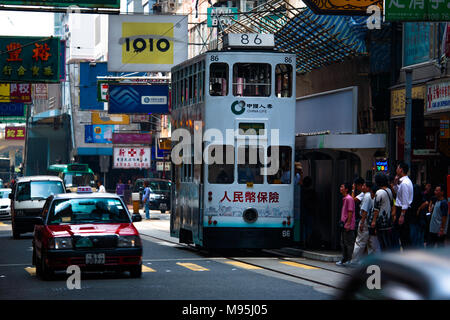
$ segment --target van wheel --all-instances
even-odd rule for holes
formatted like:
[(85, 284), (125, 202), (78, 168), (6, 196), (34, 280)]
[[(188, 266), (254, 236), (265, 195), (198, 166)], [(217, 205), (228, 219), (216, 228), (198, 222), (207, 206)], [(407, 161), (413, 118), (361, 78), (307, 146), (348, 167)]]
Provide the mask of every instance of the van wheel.
[(161, 212), (163, 215), (166, 211), (167, 210), (161, 210)]

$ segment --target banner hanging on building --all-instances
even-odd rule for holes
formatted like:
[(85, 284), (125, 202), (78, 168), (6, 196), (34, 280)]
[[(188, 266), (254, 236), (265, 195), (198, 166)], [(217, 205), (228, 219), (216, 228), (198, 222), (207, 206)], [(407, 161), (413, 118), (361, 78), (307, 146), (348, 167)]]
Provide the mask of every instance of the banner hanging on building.
[(166, 72), (171, 70), (171, 67), (188, 59), (188, 20), (186, 16), (172, 15), (147, 15), (143, 16), (121, 15), (109, 15), (109, 22), (108, 51), (108, 71), (123, 72)]
[(150, 147), (118, 147), (114, 149), (113, 154), (114, 158), (113, 163), (113, 168), (130, 169), (146, 169), (150, 168), (151, 154)]
[(91, 120), (92, 124), (101, 124), (105, 125), (109, 124), (116, 125), (125, 125), (130, 123), (130, 118), (128, 115), (120, 114), (114, 115), (110, 115), (105, 112), (92, 112), (91, 116)]
[[(23, 108), (23, 112), (21, 115), (17, 116), (4, 116), (0, 111), (0, 123), (21, 123), (26, 122), (27, 108), (28, 108), (26, 104)], [(0, 105), (1, 107), (1, 103)]]
[(24, 114), (24, 108), (25, 108), (23, 103), (0, 103), (0, 116), (23, 116)]
[(28, 37), (6, 36), (0, 36), (0, 81), (7, 82), (60, 82), (60, 39), (56, 37)]
[(25, 132), (26, 128), (24, 127), (5, 127), (5, 139), (8, 140), (25, 140)]
[(149, 133), (130, 133), (114, 132), (113, 135), (113, 139), (112, 137), (113, 144), (146, 144), (151, 145), (152, 139), (152, 135)]
[(447, 111), (450, 110), (450, 80), (445, 82), (438, 83), (432, 84), (427, 86), (427, 94), (426, 111), (427, 113)]
[(427, 1), (419, 0), (385, 0), (385, 20), (388, 21), (450, 21), (450, 1), (446, 0), (425, 0)]
[(85, 143), (112, 143), (112, 136), (114, 129), (114, 125), (85, 125)]
[(76, 1), (68, 0), (46, 1), (22, 0), (23, 1), (17, 0), (0, 0), (0, 4), (7, 5), (13, 5), (36, 6), (43, 6), (60, 7), (64, 7), (75, 6), (83, 8), (112, 8), (110, 9), (120, 8), (120, 0), (95, 0), (91, 1), (87, 0)]
[(372, 5), (377, 5), (381, 10), (383, 5), (383, 0), (302, 0), (314, 13), (319, 14), (326, 14), (331, 15), (335, 14), (340, 15), (366, 15), (367, 8)]
[(113, 114), (149, 114), (153, 113), (168, 114), (168, 102), (169, 90), (168, 85), (118, 85), (110, 84), (109, 89), (109, 108), (108, 113)]
[(0, 102), (9, 103), (9, 102), (16, 103), (32, 103), (31, 94), (31, 84), (27, 83), (4, 83), (0, 85)]

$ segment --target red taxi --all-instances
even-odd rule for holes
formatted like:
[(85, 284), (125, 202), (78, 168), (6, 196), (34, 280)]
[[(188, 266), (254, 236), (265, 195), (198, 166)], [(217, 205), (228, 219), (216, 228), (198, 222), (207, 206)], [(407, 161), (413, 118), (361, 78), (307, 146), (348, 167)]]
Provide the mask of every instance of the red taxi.
[(131, 277), (140, 277), (142, 272), (142, 246), (139, 233), (132, 223), (142, 220), (141, 215), (131, 215), (120, 197), (114, 194), (102, 193), (92, 193), (89, 188), (81, 187), (77, 193), (60, 194), (51, 196), (47, 199), (37, 225), (35, 225), (33, 243), (33, 263), (36, 267), (36, 273), (44, 279), (49, 279), (56, 270), (65, 270), (71, 265), (77, 265), (83, 270), (100, 271), (110, 269), (130, 272)]

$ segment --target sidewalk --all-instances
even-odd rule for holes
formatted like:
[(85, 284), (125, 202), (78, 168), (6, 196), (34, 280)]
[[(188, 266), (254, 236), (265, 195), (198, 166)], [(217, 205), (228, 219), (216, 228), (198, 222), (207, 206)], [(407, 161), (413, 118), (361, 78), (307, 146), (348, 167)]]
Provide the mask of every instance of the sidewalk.
[[(150, 220), (145, 220), (145, 213), (143, 209), (140, 209), (139, 212), (143, 220), (140, 222), (134, 224), (141, 234), (152, 236), (169, 241), (177, 241), (177, 239), (170, 236), (170, 213), (161, 213), (157, 210), (150, 210)], [(309, 259), (327, 262), (335, 262), (341, 260), (342, 254), (338, 251), (316, 250), (311, 250), (292, 247), (287, 248), (282, 248), (281, 251), (291, 255), (307, 258)], [(132, 206), (128, 206), (130, 212), (134, 212)]]

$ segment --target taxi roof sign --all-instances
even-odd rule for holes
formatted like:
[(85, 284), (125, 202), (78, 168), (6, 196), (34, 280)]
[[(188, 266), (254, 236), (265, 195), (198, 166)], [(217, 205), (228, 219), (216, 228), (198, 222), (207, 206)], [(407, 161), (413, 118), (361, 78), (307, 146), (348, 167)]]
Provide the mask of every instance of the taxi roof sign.
[(82, 187), (78, 187), (77, 189), (77, 193), (93, 193), (92, 188), (89, 186), (84, 186)]

